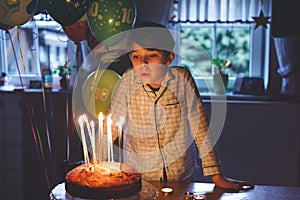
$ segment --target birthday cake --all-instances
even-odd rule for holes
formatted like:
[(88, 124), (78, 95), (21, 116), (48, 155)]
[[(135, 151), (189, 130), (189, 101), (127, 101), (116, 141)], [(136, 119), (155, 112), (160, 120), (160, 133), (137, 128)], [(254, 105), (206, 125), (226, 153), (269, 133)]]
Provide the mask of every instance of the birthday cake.
[(141, 190), (142, 184), (142, 177), (141, 173), (138, 173), (135, 169), (128, 165), (115, 162), (105, 162), (101, 163), (95, 163), (83, 164), (76, 167), (67, 173), (65, 177), (65, 189), (67, 193), (73, 196), (88, 199), (102, 199), (121, 198), (132, 195), (137, 193)]

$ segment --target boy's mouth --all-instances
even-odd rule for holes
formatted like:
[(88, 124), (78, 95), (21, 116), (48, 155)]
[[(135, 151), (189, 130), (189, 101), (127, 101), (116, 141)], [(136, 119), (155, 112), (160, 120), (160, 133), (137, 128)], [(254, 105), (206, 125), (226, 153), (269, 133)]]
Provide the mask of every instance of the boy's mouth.
[(140, 74), (142, 75), (140, 76), (149, 76), (151, 74), (144, 72)]

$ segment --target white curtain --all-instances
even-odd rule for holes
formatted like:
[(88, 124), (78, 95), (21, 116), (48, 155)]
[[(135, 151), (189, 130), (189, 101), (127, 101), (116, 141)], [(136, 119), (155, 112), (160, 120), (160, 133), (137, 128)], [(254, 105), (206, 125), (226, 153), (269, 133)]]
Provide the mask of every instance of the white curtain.
[(241, 23), (253, 22), (252, 16), (253, 18), (259, 15), (260, 10), (262, 10), (265, 16), (271, 16), (271, 6), (272, 0), (179, 0), (178, 4), (174, 4), (175, 9), (174, 16), (175, 16), (172, 21), (176, 23), (180, 23), (189, 22), (193, 23), (210, 22), (243, 22)]
[(278, 1), (280, 0), (274, 1), (273, 8), (273, 23), (271, 27), (275, 46), (278, 63), (278, 67), (277, 71), (281, 78), (281, 93), (288, 95), (295, 95), (300, 97), (300, 35), (300, 31), (298, 23), (299, 14), (297, 1), (292, 0)]
[(282, 78), (281, 91), (282, 94), (292, 95), (296, 95), (300, 96), (300, 58), (299, 54), (300, 48), (300, 38), (299, 36), (297, 37), (275, 37), (274, 40), (279, 66), (277, 71)]

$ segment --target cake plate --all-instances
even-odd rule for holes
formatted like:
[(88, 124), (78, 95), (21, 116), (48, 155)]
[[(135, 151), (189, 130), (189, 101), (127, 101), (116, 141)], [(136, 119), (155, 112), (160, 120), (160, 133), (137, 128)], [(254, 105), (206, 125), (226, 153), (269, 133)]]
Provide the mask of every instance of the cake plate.
[[(112, 200), (154, 200), (156, 199), (158, 195), (158, 191), (156, 187), (150, 183), (145, 181), (142, 181), (142, 186), (141, 191), (136, 194), (127, 197), (115, 199), (109, 199)], [(53, 188), (49, 196), (50, 196), (50, 200), (89, 200), (91, 199), (86, 199), (75, 197), (67, 193), (65, 189), (65, 184), (64, 182), (57, 185), (57, 186)]]

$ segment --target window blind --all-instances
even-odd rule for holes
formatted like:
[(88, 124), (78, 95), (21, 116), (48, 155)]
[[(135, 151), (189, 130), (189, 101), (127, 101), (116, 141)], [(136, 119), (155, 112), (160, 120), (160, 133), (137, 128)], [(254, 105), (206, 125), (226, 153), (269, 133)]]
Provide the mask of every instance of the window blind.
[(211, 22), (213, 23), (217, 22), (224, 23), (235, 23), (239, 22), (244, 23), (251, 23), (255, 21), (251, 17), (259, 16), (260, 11), (262, 10), (265, 16), (271, 16), (271, 7), (272, 0), (179, 0), (174, 2), (173, 14), (170, 22), (177, 23), (207, 23)]

